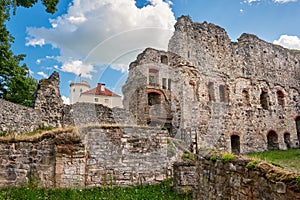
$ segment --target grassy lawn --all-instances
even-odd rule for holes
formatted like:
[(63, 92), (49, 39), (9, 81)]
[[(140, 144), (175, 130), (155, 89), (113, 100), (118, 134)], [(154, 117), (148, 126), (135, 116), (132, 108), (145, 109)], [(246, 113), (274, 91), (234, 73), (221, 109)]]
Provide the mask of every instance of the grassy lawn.
[(158, 200), (191, 200), (193, 195), (189, 194), (181, 195), (177, 193), (172, 189), (170, 181), (166, 181), (161, 184), (149, 186), (142, 186), (123, 188), (118, 188), (110, 189), (110, 188), (77, 190), (73, 189), (44, 189), (22, 188), (18, 188), (0, 189), (0, 200), (18, 200), (22, 199), (31, 200), (45, 200), (43, 199), (52, 200), (80, 200), (84, 199), (89, 200), (106, 200), (151, 200), (149, 199)]
[(285, 168), (288, 168), (296, 172), (300, 173), (300, 149), (291, 149), (287, 150), (270, 150), (265, 152), (253, 153), (248, 154), (250, 157), (255, 158), (261, 159), (271, 163), (275, 165), (278, 165)]

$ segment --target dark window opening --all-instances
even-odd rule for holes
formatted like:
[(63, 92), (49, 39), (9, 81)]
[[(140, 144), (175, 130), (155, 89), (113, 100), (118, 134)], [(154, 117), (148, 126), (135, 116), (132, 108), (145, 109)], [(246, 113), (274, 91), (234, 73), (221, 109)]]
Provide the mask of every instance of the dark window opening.
[(168, 65), (168, 57), (166, 55), (162, 55), (161, 58), (161, 63)]
[(229, 99), (229, 93), (227, 87), (223, 85), (220, 85), (219, 87), (220, 101), (221, 102), (223, 102), (228, 103)]
[(266, 91), (262, 91), (261, 95), (260, 96), (260, 103), (262, 107), (264, 110), (268, 110), (269, 108), (269, 97), (267, 92)]
[(298, 142), (300, 148), (300, 117), (299, 115), (296, 119), (296, 125), (297, 135), (299, 143)]
[(163, 89), (166, 89), (167, 87), (166, 83), (167, 84), (166, 82), (166, 78), (162, 78), (162, 85)]
[(289, 133), (285, 133), (284, 136), (284, 142), (286, 145), (287, 149), (290, 149), (291, 147), (290, 134)]
[(215, 101), (214, 87), (214, 83), (213, 82), (209, 82), (208, 85), (208, 89), (209, 101)]
[(159, 79), (158, 75), (160, 73), (158, 73), (159, 71), (155, 69), (149, 69), (149, 85), (154, 86), (158, 86), (158, 79), (159, 81), (158, 77)]
[(268, 146), (268, 150), (272, 150), (279, 149), (278, 136), (276, 132), (274, 131), (270, 131), (267, 136)]
[(151, 106), (157, 104), (161, 104), (161, 95), (157, 93), (153, 92), (149, 93), (148, 94), (148, 105)]
[(171, 79), (168, 79), (168, 90), (171, 90)]
[(284, 93), (282, 91), (278, 90), (277, 93), (277, 97), (278, 105), (283, 106), (284, 106)]
[(249, 93), (245, 88), (242, 92), (242, 98), (243, 106), (247, 108), (250, 107), (250, 98)]
[(237, 154), (241, 153), (240, 152), (240, 137), (237, 135), (232, 135), (231, 138), (231, 147), (232, 153)]

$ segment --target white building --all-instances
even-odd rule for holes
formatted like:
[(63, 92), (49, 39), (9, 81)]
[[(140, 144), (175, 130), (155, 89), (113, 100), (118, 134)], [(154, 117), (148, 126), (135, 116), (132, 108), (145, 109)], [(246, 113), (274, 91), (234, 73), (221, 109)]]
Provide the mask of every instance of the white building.
[(123, 107), (122, 100), (121, 96), (105, 88), (105, 84), (98, 83), (97, 87), (90, 89), (90, 85), (85, 81), (80, 81), (82, 82), (72, 83), (70, 85), (70, 104), (73, 104), (77, 102), (93, 103), (97, 104), (101, 104), (108, 107), (112, 108), (114, 107), (118, 107), (122, 108)]

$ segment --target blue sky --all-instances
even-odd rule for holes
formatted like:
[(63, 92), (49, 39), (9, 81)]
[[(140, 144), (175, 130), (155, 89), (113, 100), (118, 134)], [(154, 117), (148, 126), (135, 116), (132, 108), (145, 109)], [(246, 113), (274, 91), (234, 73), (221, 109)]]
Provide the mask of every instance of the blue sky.
[(128, 63), (134, 60), (137, 54), (149, 46), (159, 49), (166, 49), (168, 40), (172, 34), (175, 19), (182, 15), (189, 15), (193, 21), (201, 22), (205, 21), (213, 23), (225, 28), (230, 38), (234, 41), (243, 33), (252, 33), (269, 42), (279, 44), (288, 48), (300, 49), (300, 0), (164, 0), (60, 0), (56, 14), (47, 14), (44, 8), (40, 3), (29, 9), (18, 8), (15, 16), (11, 15), (11, 19), (7, 24), (9, 30), (15, 38), (15, 42), (11, 47), (16, 54), (26, 54), (25, 62), (30, 69), (33, 77), (39, 80), (50, 75), (54, 70), (59, 71), (61, 78), (60, 90), (64, 99), (69, 98), (69, 84), (74, 81), (87, 80), (93, 88), (97, 82), (104, 82), (109, 89), (121, 94), (121, 87), (126, 79)]

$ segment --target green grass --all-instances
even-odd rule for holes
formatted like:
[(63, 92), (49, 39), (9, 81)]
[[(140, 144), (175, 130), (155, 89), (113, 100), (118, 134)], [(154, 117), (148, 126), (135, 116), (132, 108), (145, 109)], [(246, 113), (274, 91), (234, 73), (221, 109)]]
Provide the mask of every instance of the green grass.
[(271, 150), (263, 152), (253, 153), (249, 153), (248, 155), (253, 158), (257, 158), (263, 160), (264, 160), (276, 166), (278, 166), (291, 169), (296, 172), (300, 173), (300, 150), (298, 149), (290, 149), (288, 150)]
[(236, 157), (232, 154), (230, 153), (226, 153), (222, 156), (221, 161), (224, 163), (226, 163), (234, 160), (235, 158)]
[(120, 187), (112, 189), (108, 188), (100, 188), (80, 190), (72, 189), (40, 189), (20, 188), (16, 188), (0, 189), (0, 200), (17, 200), (22, 199), (31, 200), (45, 200), (43, 199), (52, 200), (80, 200), (84, 199), (89, 200), (99, 199), (114, 200), (151, 200), (149, 199), (158, 200), (191, 200), (192, 198), (191, 193), (183, 194), (179, 194), (174, 191), (171, 186), (171, 181), (165, 181), (162, 183), (157, 185), (153, 185), (122, 188)]

